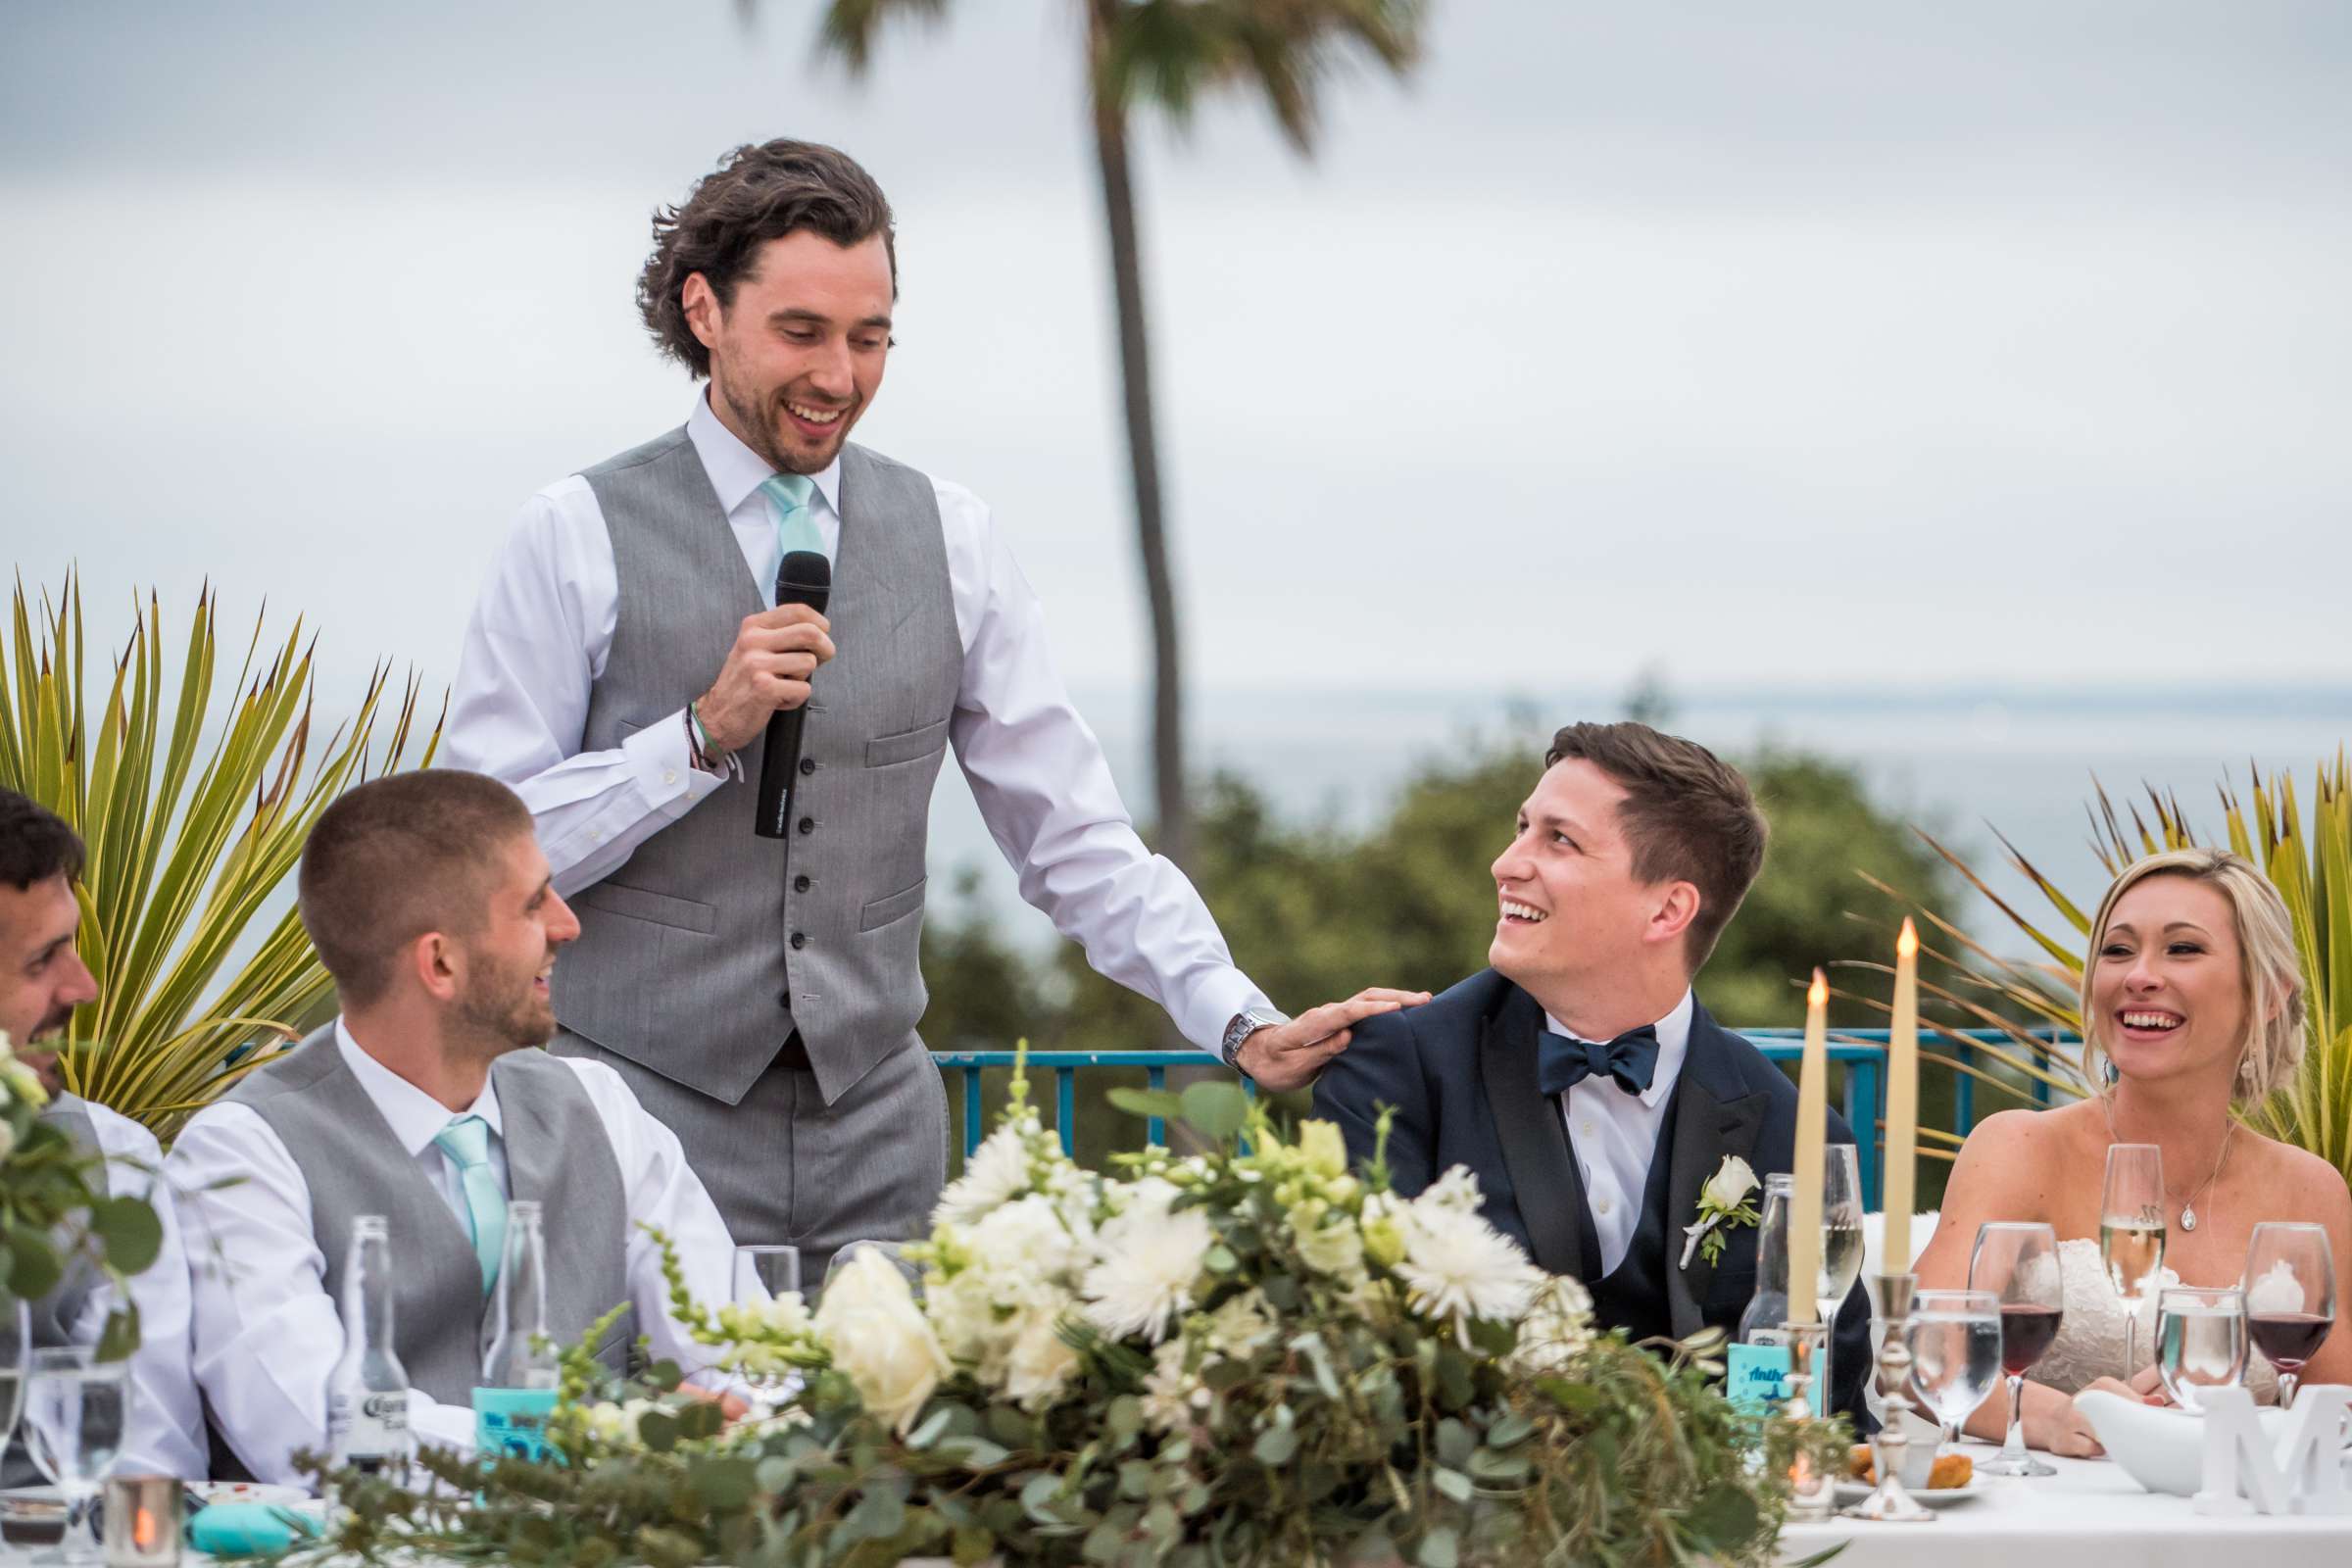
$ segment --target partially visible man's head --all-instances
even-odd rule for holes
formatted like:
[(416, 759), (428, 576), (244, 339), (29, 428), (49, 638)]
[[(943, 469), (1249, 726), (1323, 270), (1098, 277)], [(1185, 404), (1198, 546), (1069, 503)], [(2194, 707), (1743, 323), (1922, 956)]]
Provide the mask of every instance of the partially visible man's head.
[(1512, 843), (1493, 865), (1501, 908), (1489, 959), (1500, 973), (1527, 988), (1601, 981), (1670, 951), (1690, 976), (1702, 966), (1761, 868), (1769, 830), (1742, 775), (1699, 745), (1634, 722), (1574, 724), (1558, 731), (1544, 759), (1544, 771), (1522, 808)]
[(348, 1012), (399, 1002), (422, 1002), (439, 1013), (452, 1046), (486, 1055), (545, 1043), (556, 1030), (548, 979), (558, 949), (578, 935), (579, 924), (555, 890), (526, 807), (507, 786), (482, 775), (445, 768), (388, 775), (351, 790), (326, 808), (307, 841), (298, 875), (300, 915)]
[(83, 866), (84, 847), (70, 826), (51, 811), (15, 791), (0, 790), (0, 1028), (28, 1063), (46, 1074), (51, 1054), (30, 1050), (32, 1043), (56, 1038), (66, 1029), (74, 1007), (96, 1000), (99, 990), (74, 945), (81, 913), (72, 885)]
[(712, 408), (747, 444), (779, 472), (815, 473), (829, 465), (882, 383), (897, 287), (893, 220), (887, 198), (862, 167), (835, 149), (810, 143), (779, 140), (739, 148), (679, 206), (656, 212), (653, 248), (638, 284), (639, 311), (662, 351), (711, 382)]

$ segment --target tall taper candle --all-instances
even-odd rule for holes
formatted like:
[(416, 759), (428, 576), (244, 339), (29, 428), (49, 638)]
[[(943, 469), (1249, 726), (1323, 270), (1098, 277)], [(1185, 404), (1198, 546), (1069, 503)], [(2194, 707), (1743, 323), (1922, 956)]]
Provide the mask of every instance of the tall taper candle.
[(1788, 1250), (1788, 1322), (1801, 1324), (1819, 1320), (1818, 1295), (1823, 1241), (1822, 1228), (1827, 1079), (1826, 1039), (1827, 983), (1823, 971), (1816, 969), (1807, 996), (1807, 1013), (1800, 1071)]
[(1918, 1052), (1918, 938), (1912, 921), (1906, 917), (1899, 936), (1890, 1023), (1885, 1145), (1885, 1177), (1884, 1188), (1886, 1271), (1894, 1275), (1911, 1271), (1910, 1228), (1915, 1199)]

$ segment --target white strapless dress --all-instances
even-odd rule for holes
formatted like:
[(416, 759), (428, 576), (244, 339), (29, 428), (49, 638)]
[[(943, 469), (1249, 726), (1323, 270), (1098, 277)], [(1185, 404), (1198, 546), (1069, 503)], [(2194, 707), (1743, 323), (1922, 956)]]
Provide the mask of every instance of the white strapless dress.
[[(2072, 1396), (2103, 1376), (2129, 1381), (2125, 1365), (2125, 1311), (2110, 1285), (2097, 1241), (2078, 1237), (2061, 1241), (2057, 1247), (2065, 1306), (2060, 1331), (2045, 1354), (2027, 1374), (2028, 1378)], [(2156, 1286), (2180, 1284), (2173, 1269), (2161, 1269), (2142, 1300), (2133, 1351), (2139, 1369), (2155, 1364)], [(2277, 1376), (2271, 1364), (2250, 1348), (2246, 1383), (2261, 1403), (2277, 1402)]]

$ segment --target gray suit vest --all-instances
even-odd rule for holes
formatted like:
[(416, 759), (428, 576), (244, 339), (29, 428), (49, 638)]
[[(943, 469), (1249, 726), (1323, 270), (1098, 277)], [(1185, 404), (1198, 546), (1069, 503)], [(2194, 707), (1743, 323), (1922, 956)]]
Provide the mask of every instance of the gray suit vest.
[[(412, 1385), (440, 1402), (467, 1405), (496, 1325), (466, 1228), (396, 1136), (340, 1054), (331, 1023), (308, 1037), (297, 1051), (247, 1076), (220, 1098), (252, 1107), (283, 1142), (309, 1186), (314, 1234), (325, 1261), (324, 1289), (339, 1302), (353, 1221), (362, 1213), (387, 1215), (395, 1287), (395, 1345)], [(558, 1347), (569, 1347), (600, 1315), (630, 1298), (626, 1275), (627, 1212), (622, 1178), (604, 1125), (573, 1070), (541, 1050), (510, 1052), (493, 1065), (512, 1198), (545, 1204), (549, 1325)], [(598, 1352), (616, 1372), (635, 1334), (633, 1313), (624, 1313)], [(269, 1259), (228, 1259), (229, 1266), (269, 1266)]]
[[(963, 669), (941, 520), (929, 478), (853, 444), (841, 458), (841, 530), (828, 610), (838, 656), (816, 673), (807, 713), (792, 833), (778, 841), (754, 834), (762, 747), (757, 738), (738, 755), (746, 772), (638, 847), (623, 866), (571, 899), (583, 930), (554, 971), (556, 1009), (565, 1029), (696, 1092), (735, 1105), (798, 1029), (825, 1102), (833, 1103), (884, 1057), (912, 1046), (927, 998), (918, 966), (928, 811)], [(683, 428), (585, 471), (611, 535), (619, 590), (617, 619), (605, 669), (592, 688), (582, 747), (610, 750), (646, 725), (668, 722), (714, 681), (743, 620), (765, 607), (693, 443)]]

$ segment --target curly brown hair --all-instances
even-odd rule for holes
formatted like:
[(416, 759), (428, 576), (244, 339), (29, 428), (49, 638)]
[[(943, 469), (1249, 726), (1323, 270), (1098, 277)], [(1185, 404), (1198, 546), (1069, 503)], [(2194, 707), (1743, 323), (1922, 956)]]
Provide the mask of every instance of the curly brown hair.
[(699, 181), (681, 206), (656, 209), (652, 224), (654, 247), (637, 283), (639, 313), (662, 354), (683, 364), (699, 378), (710, 375), (710, 356), (687, 320), (681, 295), (687, 277), (702, 272), (722, 308), (730, 307), (737, 283), (753, 270), (764, 243), (797, 231), (809, 230), (848, 248), (880, 233), (889, 259), (894, 296), (897, 288), (894, 222), (889, 203), (874, 179), (850, 156), (822, 144), (780, 139), (736, 148), (715, 171)]

